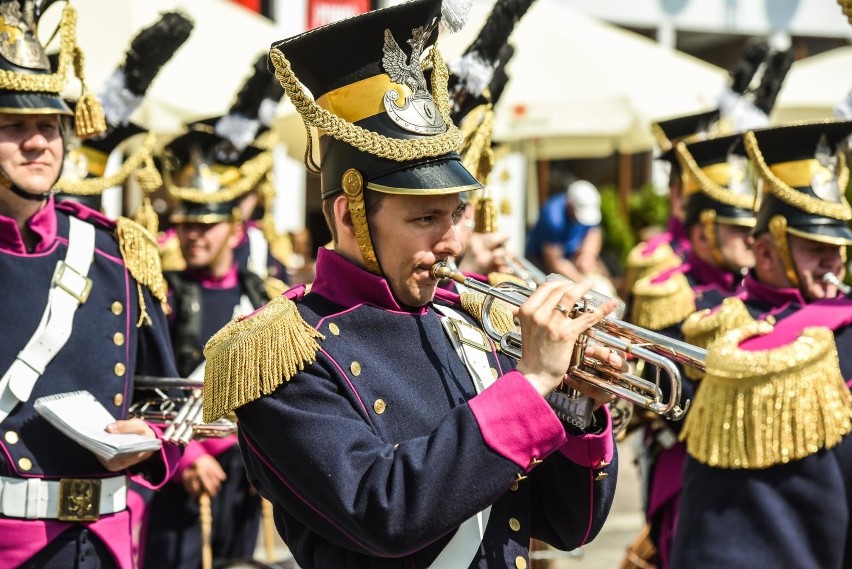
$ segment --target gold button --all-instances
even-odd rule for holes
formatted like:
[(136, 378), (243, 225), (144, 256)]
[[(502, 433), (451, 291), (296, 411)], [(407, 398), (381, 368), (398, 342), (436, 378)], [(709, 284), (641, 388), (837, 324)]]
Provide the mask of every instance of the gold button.
[(530, 468), (534, 467), (543, 462), (541, 459), (534, 457), (533, 457), (531, 461), (529, 466)]
[(123, 305), (118, 301), (116, 301), (112, 303), (111, 308), (111, 312), (115, 315), (120, 315), (123, 311)]
[(498, 372), (495, 367), (491, 367), (490, 370), (492, 375), (496, 380), (498, 377)]
[(374, 403), (373, 407), (375, 412), (378, 414), (383, 414), (386, 409), (386, 403), (381, 399), (377, 399)]
[(595, 481), (599, 481), (604, 479), (608, 477), (608, 473), (602, 471), (598, 473), (595, 478)]
[(353, 376), (358, 376), (360, 375), (362, 370), (361, 365), (358, 361), (353, 361), (350, 366), (350, 370)]
[(124, 336), (121, 332), (116, 332), (113, 336), (113, 343), (117, 346), (122, 346), (124, 343)]
[(19, 440), (19, 435), (14, 431), (7, 431), (4, 436), (5, 441), (10, 444), (16, 444)]
[(124, 400), (124, 397), (122, 393), (117, 393), (114, 397), (114, 402), (115, 406), (121, 406)]
[(515, 565), (516, 569), (526, 569), (527, 567), (527, 562), (525, 558), (521, 556), (517, 556), (515, 560)]
[(126, 370), (126, 368), (124, 364), (120, 362), (117, 362), (114, 367), (114, 371), (115, 375), (120, 377), (124, 375)]
[(333, 335), (338, 336), (340, 332), (339, 327), (333, 322), (329, 324), (329, 330)]
[(598, 464), (598, 468), (604, 468), (607, 466), (609, 466), (610, 462), (607, 462), (603, 460)]
[(26, 457), (21, 457), (18, 461), (19, 468), (24, 471), (29, 471), (32, 467), (32, 463), (30, 459)]
[(519, 531), (521, 526), (519, 521), (515, 518), (510, 518), (509, 521), (509, 526), (511, 530), (516, 532)]
[(515, 482), (513, 482), (510, 488), (511, 491), (514, 492), (518, 490), (519, 488), (519, 484), (516, 480)]

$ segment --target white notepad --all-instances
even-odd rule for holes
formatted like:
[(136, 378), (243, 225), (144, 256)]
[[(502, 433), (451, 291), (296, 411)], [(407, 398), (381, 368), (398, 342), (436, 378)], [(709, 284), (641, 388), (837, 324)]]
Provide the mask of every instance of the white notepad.
[(34, 409), (49, 422), (63, 433), (104, 460), (110, 460), (118, 455), (146, 451), (157, 450), (162, 446), (159, 439), (145, 437), (138, 434), (110, 433), (105, 431), (105, 427), (116, 420), (109, 412), (90, 392), (84, 390), (41, 397), (34, 402)]

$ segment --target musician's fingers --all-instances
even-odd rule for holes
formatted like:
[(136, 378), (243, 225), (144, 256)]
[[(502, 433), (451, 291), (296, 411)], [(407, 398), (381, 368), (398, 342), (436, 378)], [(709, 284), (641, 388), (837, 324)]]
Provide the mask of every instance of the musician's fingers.
[(608, 365), (614, 369), (623, 372), (628, 371), (628, 364), (622, 352), (605, 346), (595, 345), (586, 348), (586, 355)]
[[(526, 301), (520, 307), (519, 314), (530, 316), (530, 317), (539, 313), (544, 309), (546, 311), (552, 310), (563, 296), (563, 292), (558, 282), (547, 282), (540, 285)], [(549, 318), (550, 315), (545, 312)]]
[(137, 418), (130, 419), (117, 421), (108, 425), (105, 430), (110, 433), (140, 434), (149, 438), (154, 438), (157, 436), (147, 423)]

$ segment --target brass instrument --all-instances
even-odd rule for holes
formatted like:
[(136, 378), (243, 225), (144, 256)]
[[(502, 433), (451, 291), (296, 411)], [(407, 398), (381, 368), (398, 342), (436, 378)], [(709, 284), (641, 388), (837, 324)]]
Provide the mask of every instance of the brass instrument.
[[(221, 438), (236, 433), (237, 427), (235, 422), (225, 418), (219, 419), (211, 423), (204, 423), (202, 419), (203, 411), (202, 389), (204, 381), (191, 379), (149, 376), (135, 376), (134, 383), (136, 388), (152, 390), (155, 394), (151, 397), (134, 401), (129, 410), (129, 416), (143, 419), (164, 429), (162, 437), (164, 441), (186, 446), (192, 439)], [(179, 390), (183, 393), (179, 398), (166, 393), (174, 390)]]
[(829, 272), (824, 275), (822, 279), (824, 283), (834, 285), (841, 293), (845, 295), (849, 295), (852, 291), (852, 287), (844, 283), (833, 273)]
[[(571, 377), (587, 383), (640, 407), (674, 420), (681, 420), (689, 406), (689, 400), (681, 407), (681, 375), (676, 363), (704, 371), (705, 350), (614, 318), (610, 315), (581, 334), (575, 345), (572, 364), (567, 372)], [(513, 332), (500, 335), (491, 324), (490, 311), (492, 302), (498, 299), (514, 306), (520, 306), (532, 294), (532, 290), (511, 282), (504, 282), (492, 287), (451, 269), (443, 261), (432, 265), (430, 272), (435, 279), (449, 278), (464, 285), (468, 288), (487, 295), (482, 307), (481, 319), (485, 333), (498, 344), (503, 352), (515, 358), (521, 358), (522, 339), (519, 333)], [(585, 355), (585, 349), (591, 339), (598, 344), (622, 351), (655, 366), (656, 374), (654, 382), (626, 372), (621, 372)], [(603, 295), (591, 291), (572, 308), (557, 307), (573, 318), (579, 314), (594, 309), (610, 299)], [(669, 397), (666, 402), (660, 384), (662, 373), (668, 378)], [(562, 277), (551, 275), (548, 280)]]

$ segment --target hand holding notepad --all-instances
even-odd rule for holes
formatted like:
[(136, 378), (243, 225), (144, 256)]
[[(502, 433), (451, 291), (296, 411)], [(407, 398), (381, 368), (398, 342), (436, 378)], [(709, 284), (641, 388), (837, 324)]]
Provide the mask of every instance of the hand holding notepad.
[(105, 427), (117, 420), (89, 391), (76, 391), (37, 398), (34, 404), (35, 410), (60, 431), (105, 461), (111, 460), (117, 456), (129, 453), (159, 450), (161, 446), (161, 440), (136, 434), (116, 433), (107, 433)]

